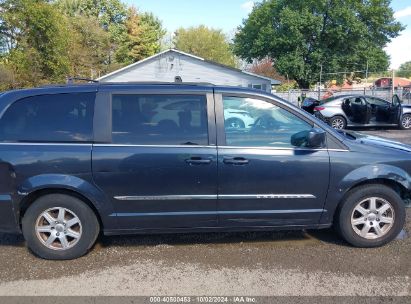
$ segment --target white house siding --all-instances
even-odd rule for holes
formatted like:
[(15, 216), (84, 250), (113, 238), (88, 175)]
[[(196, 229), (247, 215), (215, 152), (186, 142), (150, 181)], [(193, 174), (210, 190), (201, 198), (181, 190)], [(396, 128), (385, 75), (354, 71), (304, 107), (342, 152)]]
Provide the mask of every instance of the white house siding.
[(99, 79), (103, 82), (174, 82), (176, 76), (180, 76), (184, 82), (198, 82), (211, 83), (216, 85), (237, 86), (246, 87), (255, 86), (259, 86), (268, 92), (271, 92), (271, 79), (254, 76), (242, 71), (233, 69), (210, 62), (198, 57), (176, 51), (170, 50), (138, 63), (104, 76)]

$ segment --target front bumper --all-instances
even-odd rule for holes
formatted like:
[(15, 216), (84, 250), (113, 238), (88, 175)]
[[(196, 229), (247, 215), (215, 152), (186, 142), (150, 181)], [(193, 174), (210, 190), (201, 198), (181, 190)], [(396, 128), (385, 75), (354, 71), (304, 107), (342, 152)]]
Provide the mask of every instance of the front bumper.
[(5, 195), (1, 195), (0, 193), (0, 232), (3, 233), (21, 233), (21, 230), (16, 218), (16, 215), (14, 211), (14, 208), (11, 196), (7, 194)]

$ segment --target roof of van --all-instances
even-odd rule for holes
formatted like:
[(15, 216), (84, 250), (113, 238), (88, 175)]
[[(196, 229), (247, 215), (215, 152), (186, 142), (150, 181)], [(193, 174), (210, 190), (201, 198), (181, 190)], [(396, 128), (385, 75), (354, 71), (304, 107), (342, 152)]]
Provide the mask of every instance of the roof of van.
[(65, 92), (96, 91), (104, 88), (129, 89), (133, 88), (145, 89), (149, 89), (153, 87), (160, 88), (194, 90), (208, 90), (211, 88), (217, 90), (243, 92), (265, 94), (270, 94), (266, 92), (257, 89), (233, 86), (222, 86), (209, 83), (187, 83), (143, 82), (118, 82), (114, 83), (106, 82), (94, 82), (92, 83), (57, 84), (47, 85), (38, 87), (19, 89), (9, 91), (1, 92), (0, 96), (9, 94), (10, 93), (24, 93), (28, 95), (30, 93), (38, 94), (59, 93)]

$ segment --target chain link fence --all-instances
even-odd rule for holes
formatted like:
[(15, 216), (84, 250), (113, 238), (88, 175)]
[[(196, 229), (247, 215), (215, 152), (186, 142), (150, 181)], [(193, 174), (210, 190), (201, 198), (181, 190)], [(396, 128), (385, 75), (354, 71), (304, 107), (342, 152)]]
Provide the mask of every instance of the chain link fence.
[[(378, 97), (386, 100), (391, 101), (393, 94), (392, 89), (361, 88), (363, 89), (342, 89), (337, 91), (333, 90), (326, 89), (318, 90), (290, 90), (287, 92), (274, 92), (274, 94), (282, 98), (295, 105), (300, 106), (303, 100), (307, 97), (313, 98), (319, 100), (329, 97), (333, 96), (350, 95), (365, 95)], [(398, 95), (404, 104), (411, 105), (411, 92), (410, 88), (400, 88), (394, 90), (394, 94)]]

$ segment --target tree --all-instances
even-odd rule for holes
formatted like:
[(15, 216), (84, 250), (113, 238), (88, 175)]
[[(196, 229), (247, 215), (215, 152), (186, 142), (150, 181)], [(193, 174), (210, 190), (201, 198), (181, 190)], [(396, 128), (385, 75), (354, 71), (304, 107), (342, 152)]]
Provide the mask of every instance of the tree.
[(227, 38), (220, 30), (209, 28), (203, 25), (196, 27), (191, 27), (186, 29), (180, 28), (175, 32), (174, 44), (176, 49), (202, 57), (208, 60), (214, 61), (225, 65), (235, 67), (236, 63), (235, 57), (227, 40)]
[(69, 71), (68, 52), (68, 38), (70, 34), (68, 30), (66, 21), (56, 9), (45, 0), (6, 0), (1, 3), (0, 10), (0, 16), (1, 32), (3, 40), (7, 40), (7, 52), (6, 56), (8, 65), (16, 76), (17, 82), (19, 86), (34, 85), (48, 81), (54, 82), (64, 80)]
[(256, 74), (274, 79), (284, 82), (286, 81), (286, 77), (283, 76), (279, 74), (275, 68), (273, 67), (273, 63), (271, 59), (269, 58), (265, 58), (260, 61), (258, 61), (254, 62), (250, 68), (248, 68), (249, 71), (255, 74)]
[(162, 26), (161, 21), (152, 14), (150, 13), (144, 13), (138, 16), (136, 8), (131, 7), (128, 12), (126, 23), (127, 34), (122, 41), (116, 54), (117, 61), (126, 64), (130, 64), (153, 55), (159, 52), (161, 48), (161, 40), (166, 33)]
[(108, 72), (108, 60), (110, 49), (110, 35), (100, 27), (98, 22), (95, 18), (78, 15), (74, 17), (69, 18), (70, 30), (72, 34), (71, 37), (71, 41), (69, 50), (70, 72), (73, 75), (88, 78), (97, 78), (103, 73)]
[(360, 1), (356, 0), (265, 0), (255, 6), (252, 12), (239, 28), (234, 40), (234, 53), (250, 62), (254, 59), (261, 59), (268, 56), (273, 59), (275, 68), (283, 75), (287, 75), (298, 82), (300, 87), (307, 88), (318, 81), (321, 67), (323, 68), (323, 73), (341, 71), (365, 70), (367, 62), (370, 70), (386, 70), (389, 65), (389, 57), (383, 49), (390, 40), (398, 35), (403, 28), (401, 24), (395, 21), (389, 0)]
[(410, 61), (403, 63), (399, 68), (397, 74), (397, 76), (401, 77), (410, 78), (411, 78), (411, 61)]

